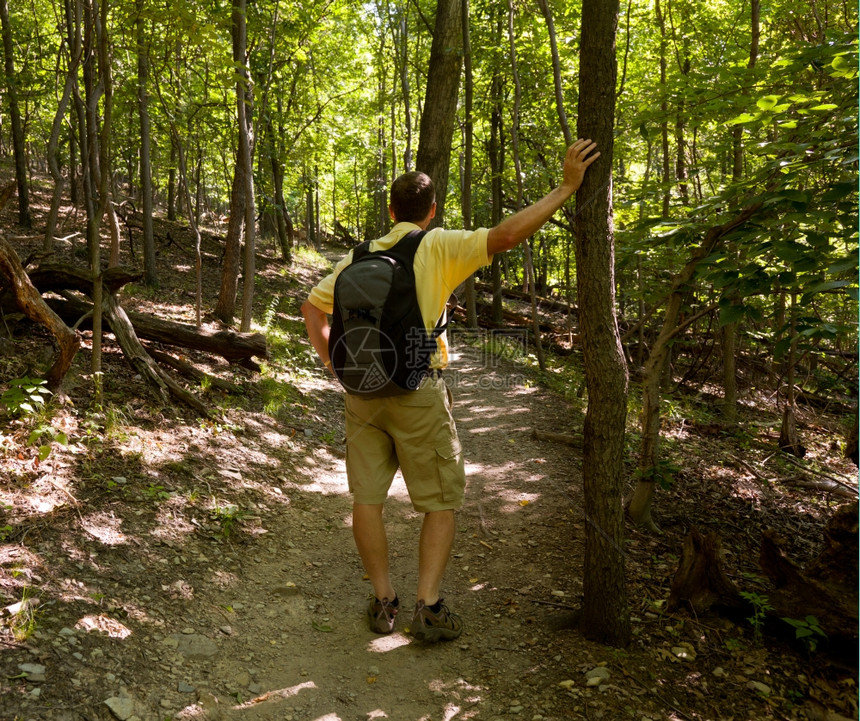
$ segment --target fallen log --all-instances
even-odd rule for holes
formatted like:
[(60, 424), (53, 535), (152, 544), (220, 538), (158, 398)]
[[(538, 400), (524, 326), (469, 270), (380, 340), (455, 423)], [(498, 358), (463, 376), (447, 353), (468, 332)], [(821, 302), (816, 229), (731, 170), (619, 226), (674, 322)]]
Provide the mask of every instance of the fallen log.
[(154, 386), (162, 400), (166, 403), (171, 394), (207, 418), (210, 416), (208, 408), (192, 394), (180, 386), (176, 381), (157, 365), (140, 342), (128, 317), (114, 295), (104, 294), (104, 317), (111, 329), (126, 358), (136, 370)]
[[(128, 311), (127, 315), (139, 338), (164, 344), (202, 351), (225, 358), (228, 361), (259, 372), (260, 367), (251, 359), (255, 357), (263, 359), (268, 358), (268, 353), (265, 335), (257, 333), (242, 333), (230, 330), (214, 330), (162, 319), (146, 314)], [(92, 304), (78, 299), (69, 298), (61, 300), (48, 298), (47, 303), (62, 318), (69, 322), (75, 322), (92, 310)]]
[[(261, 368), (250, 359), (254, 357), (264, 359), (269, 358), (265, 336), (258, 333), (241, 333), (226, 329), (212, 330), (158, 318), (148, 314), (126, 311), (138, 337), (165, 344), (207, 352), (256, 371)], [(92, 293), (92, 280), (86, 272), (72, 266), (51, 264), (42, 266), (29, 274), (33, 284), (42, 292), (65, 290), (76, 290), (88, 296)], [(67, 296), (64, 300), (48, 299), (48, 305), (62, 318), (73, 325), (93, 310), (91, 303)], [(103, 282), (106, 292), (113, 295), (123, 286), (140, 278), (140, 274), (118, 267), (106, 269), (103, 274)]]
[(160, 363), (171, 367), (191, 379), (197, 381), (207, 383), (212, 386), (233, 394), (240, 394), (244, 392), (244, 389), (230, 382), (202, 371), (191, 364), (151, 347), (147, 347), (146, 350), (152, 358)]
[[(538, 296), (536, 301), (539, 308), (567, 314), (569, 309), (573, 313), (577, 312), (576, 306), (572, 303), (569, 307), (566, 301)], [(502, 288), (502, 296), (512, 298), (530, 303), (532, 298), (529, 293), (508, 288)], [(492, 295), (493, 289), (490, 284), (482, 282), (476, 282), (476, 289), (484, 293)]]
[(45, 302), (23, 268), (16, 252), (3, 236), (0, 236), (0, 276), (10, 288), (21, 311), (30, 319), (45, 326), (54, 336), (59, 347), (59, 352), (51, 367), (46, 374), (47, 388), (56, 393), (60, 391), (63, 380), (80, 346), (80, 339)]

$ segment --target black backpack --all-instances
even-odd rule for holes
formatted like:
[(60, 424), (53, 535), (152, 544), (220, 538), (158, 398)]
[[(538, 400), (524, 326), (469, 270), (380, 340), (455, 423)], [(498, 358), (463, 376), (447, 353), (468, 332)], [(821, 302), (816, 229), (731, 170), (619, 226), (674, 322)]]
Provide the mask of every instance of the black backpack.
[(351, 264), (342, 270), (336, 280), (333, 295), (333, 314), (329, 340), (329, 351), (333, 369), (347, 392), (367, 398), (394, 396), (415, 390), (429, 371), (430, 356), (437, 350), (436, 340), (448, 324), (438, 322), (431, 333), (426, 331), (418, 303), (413, 265), (416, 252), (426, 232), (418, 230), (407, 234), (389, 249), (371, 252), (369, 240), (355, 247)]

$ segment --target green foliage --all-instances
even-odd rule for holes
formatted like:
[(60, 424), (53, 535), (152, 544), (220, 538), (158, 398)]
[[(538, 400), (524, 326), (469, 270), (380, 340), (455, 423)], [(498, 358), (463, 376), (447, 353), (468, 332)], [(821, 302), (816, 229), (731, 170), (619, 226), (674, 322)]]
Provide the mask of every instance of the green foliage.
[(762, 631), (767, 612), (774, 610), (770, 604), (767, 596), (759, 594), (756, 592), (740, 592), (740, 596), (746, 600), (752, 607), (753, 615), (747, 619), (753, 628), (755, 639), (761, 641)]
[(159, 484), (149, 484), (143, 491), (144, 496), (151, 501), (158, 501), (170, 499), (170, 493), (165, 488), (165, 487)]
[(675, 464), (671, 460), (665, 459), (658, 459), (657, 463), (653, 466), (646, 469), (637, 469), (634, 475), (637, 480), (654, 483), (664, 490), (669, 490), (672, 486), (674, 482), (676, 473), (681, 470), (681, 467)]
[(65, 446), (68, 442), (68, 438), (67, 434), (51, 425), (45, 424), (41, 424), (29, 433), (28, 442), (29, 446), (39, 443), (39, 451), (38, 455), (39, 461), (45, 461), (51, 452), (51, 443), (58, 443)]
[(807, 615), (804, 620), (782, 617), (782, 620), (791, 626), (795, 629), (795, 638), (803, 643), (810, 654), (815, 651), (820, 640), (825, 640), (827, 636), (820, 626), (816, 617), (812, 615)]
[(53, 394), (47, 389), (45, 380), (25, 377), (11, 380), (9, 388), (0, 395), (0, 401), (9, 411), (13, 416), (27, 416), (35, 414), (44, 407), (48, 399)]
[(38, 625), (38, 607), (36, 603), (37, 600), (35, 591), (28, 586), (24, 586), (20, 602), (16, 604), (16, 608), (9, 618), (7, 622), (16, 641), (22, 643), (31, 637), (36, 630)]
[(210, 510), (210, 518), (218, 524), (221, 536), (224, 540), (228, 540), (248, 513), (235, 504), (228, 503), (222, 504), (216, 500), (214, 505)]

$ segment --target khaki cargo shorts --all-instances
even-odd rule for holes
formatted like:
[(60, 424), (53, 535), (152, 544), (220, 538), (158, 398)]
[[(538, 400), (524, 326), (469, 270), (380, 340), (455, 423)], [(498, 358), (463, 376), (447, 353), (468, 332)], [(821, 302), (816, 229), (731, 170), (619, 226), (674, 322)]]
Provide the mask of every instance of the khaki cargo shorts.
[(347, 472), (349, 487), (356, 504), (380, 504), (385, 501), (396, 471), (400, 467), (414, 509), (422, 513), (460, 508), (464, 500), (465, 474), (461, 448), (452, 414), (452, 395), (441, 377), (428, 376), (417, 390), (404, 395), (366, 400), (354, 395), (346, 395)]

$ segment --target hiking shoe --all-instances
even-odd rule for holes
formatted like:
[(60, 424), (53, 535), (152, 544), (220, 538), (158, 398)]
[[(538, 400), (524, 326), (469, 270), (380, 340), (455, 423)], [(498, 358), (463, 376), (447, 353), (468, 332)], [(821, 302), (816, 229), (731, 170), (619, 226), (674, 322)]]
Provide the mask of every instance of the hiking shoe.
[(436, 642), (442, 640), (452, 640), (458, 638), (462, 632), (463, 623), (459, 616), (450, 612), (444, 604), (442, 598), (435, 605), (439, 610), (434, 611), (421, 600), (417, 602), (409, 632), (416, 640), (426, 642)]
[(370, 630), (379, 634), (390, 634), (394, 629), (395, 621), (399, 608), (399, 600), (395, 597), (394, 601), (390, 601), (385, 597), (381, 601), (375, 597), (370, 604), (367, 612), (370, 622)]

